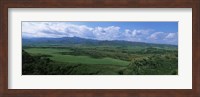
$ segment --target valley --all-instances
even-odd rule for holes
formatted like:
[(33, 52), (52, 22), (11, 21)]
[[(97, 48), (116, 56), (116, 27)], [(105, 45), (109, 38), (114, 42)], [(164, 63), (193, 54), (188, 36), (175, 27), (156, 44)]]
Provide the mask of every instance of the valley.
[(111, 41), (103, 40), (105, 41), (97, 40), (87, 39), (76, 37), (65, 37), (61, 38), (38, 38), (22, 39), (23, 44), (22, 51), (22, 59), (23, 57), (22, 63), (23, 75), (178, 75), (178, 49), (177, 45), (161, 44), (156, 44), (140, 42), (135, 42), (116, 40)]

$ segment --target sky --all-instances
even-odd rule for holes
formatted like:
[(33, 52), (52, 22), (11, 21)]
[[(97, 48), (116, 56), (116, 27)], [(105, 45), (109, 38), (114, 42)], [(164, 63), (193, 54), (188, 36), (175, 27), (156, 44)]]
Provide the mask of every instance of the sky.
[(157, 43), (158, 44), (170, 44), (177, 45), (178, 43), (178, 22), (22, 22), (22, 37), (25, 38), (37, 38), (46, 37), (51, 38), (72, 37), (77, 37), (89, 39), (104, 40), (121, 40), (137, 42)]

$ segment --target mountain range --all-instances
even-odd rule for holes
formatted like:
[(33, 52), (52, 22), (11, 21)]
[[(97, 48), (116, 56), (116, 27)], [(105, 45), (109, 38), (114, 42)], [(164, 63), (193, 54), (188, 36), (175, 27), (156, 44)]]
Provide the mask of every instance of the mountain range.
[(100, 40), (88, 39), (77, 37), (64, 37), (60, 38), (22, 38), (22, 45), (25, 46), (62, 46), (79, 45), (85, 45), (94, 46), (107, 45), (111, 46), (109, 45), (116, 46), (146, 46), (150, 47), (148, 46), (159, 47), (178, 47), (177, 45), (163, 44), (146, 43), (144, 42), (135, 42), (120, 40)]

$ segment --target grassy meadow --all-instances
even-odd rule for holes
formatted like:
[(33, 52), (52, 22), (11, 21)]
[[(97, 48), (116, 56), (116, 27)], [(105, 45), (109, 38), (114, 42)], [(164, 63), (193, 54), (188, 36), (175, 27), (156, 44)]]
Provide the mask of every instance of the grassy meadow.
[(170, 47), (164, 46), (166, 47), (137, 46), (111, 46), (113, 45), (92, 46), (86, 45), (88, 46), (78, 45), (73, 45), (69, 46), (23, 46), (23, 74), (28, 75), (166, 75), (177, 74), (178, 66), (178, 58), (177, 60), (178, 54), (177, 47)]

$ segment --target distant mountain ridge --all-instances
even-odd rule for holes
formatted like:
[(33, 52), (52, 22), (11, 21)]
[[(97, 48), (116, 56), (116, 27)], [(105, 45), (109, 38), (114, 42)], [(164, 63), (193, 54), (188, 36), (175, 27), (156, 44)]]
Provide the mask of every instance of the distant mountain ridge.
[(100, 40), (88, 39), (77, 37), (64, 37), (60, 38), (22, 38), (22, 45), (25, 46), (53, 46), (57, 45), (61, 46), (76, 45), (93, 45), (91, 46), (105, 45), (122, 46), (151, 46), (166, 47), (166, 46), (169, 47), (177, 47), (177, 45), (163, 44), (157, 44), (141, 42), (135, 42), (120, 40)]

